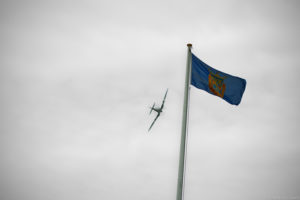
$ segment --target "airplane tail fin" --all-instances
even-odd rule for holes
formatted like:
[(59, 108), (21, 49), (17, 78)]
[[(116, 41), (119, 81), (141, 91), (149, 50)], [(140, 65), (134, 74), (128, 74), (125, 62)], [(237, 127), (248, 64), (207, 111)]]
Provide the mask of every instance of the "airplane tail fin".
[(150, 111), (149, 116), (151, 114), (153, 109), (155, 105), (155, 102), (152, 107), (148, 107), (150, 108)]

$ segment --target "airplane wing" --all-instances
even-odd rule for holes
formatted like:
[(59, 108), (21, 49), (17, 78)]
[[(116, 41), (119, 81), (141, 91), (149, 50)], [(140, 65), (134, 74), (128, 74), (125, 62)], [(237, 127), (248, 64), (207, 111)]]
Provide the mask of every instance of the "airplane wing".
[(159, 116), (160, 116), (160, 113), (158, 113), (156, 117), (152, 123), (149, 129), (148, 130), (149, 132), (150, 130)]
[(162, 111), (165, 101), (168, 91), (168, 90), (167, 88), (165, 95), (161, 106), (161, 109)]

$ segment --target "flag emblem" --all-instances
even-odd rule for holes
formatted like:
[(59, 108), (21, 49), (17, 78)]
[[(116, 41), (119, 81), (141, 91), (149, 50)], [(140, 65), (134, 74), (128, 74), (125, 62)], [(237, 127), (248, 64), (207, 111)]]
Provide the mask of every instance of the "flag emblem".
[(209, 88), (211, 92), (215, 95), (220, 97), (223, 98), (226, 88), (226, 84), (225, 86), (224, 81), (225, 77), (222, 77), (216, 73), (215, 75), (211, 70), (209, 73), (208, 79), (209, 81)]

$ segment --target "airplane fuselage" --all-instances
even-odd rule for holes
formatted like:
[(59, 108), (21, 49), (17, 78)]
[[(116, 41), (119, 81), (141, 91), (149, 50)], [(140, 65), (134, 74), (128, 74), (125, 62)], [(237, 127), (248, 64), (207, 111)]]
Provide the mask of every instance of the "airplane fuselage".
[(162, 109), (160, 108), (154, 108), (152, 109), (158, 113), (161, 113), (162, 111)]

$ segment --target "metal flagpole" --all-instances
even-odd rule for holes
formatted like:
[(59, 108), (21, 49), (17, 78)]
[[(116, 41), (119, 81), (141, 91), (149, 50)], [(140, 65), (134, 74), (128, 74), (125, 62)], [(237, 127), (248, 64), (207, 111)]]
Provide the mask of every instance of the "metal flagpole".
[(181, 139), (180, 150), (179, 161), (178, 178), (177, 185), (177, 193), (176, 200), (183, 200), (184, 180), (185, 164), (186, 144), (187, 127), (188, 113), (189, 94), (190, 84), (191, 64), (191, 52), (192, 44), (187, 44), (188, 48), (187, 57), (187, 63), (186, 70), (185, 85), (184, 96), (183, 113), (182, 120)]

